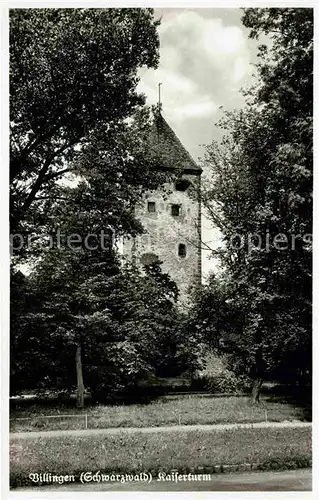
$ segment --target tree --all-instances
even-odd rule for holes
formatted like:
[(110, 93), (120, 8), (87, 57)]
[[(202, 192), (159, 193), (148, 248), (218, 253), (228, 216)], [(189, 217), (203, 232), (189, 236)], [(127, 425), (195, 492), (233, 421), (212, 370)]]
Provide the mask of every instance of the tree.
[(226, 131), (221, 144), (214, 143), (207, 147), (205, 163), (212, 168), (212, 181), (205, 191), (203, 198), (212, 220), (218, 223), (223, 235), (224, 246), (218, 253), (228, 274), (230, 299), (236, 309), (240, 308), (241, 328), (235, 330), (230, 345), (235, 346), (235, 357), (241, 370), (247, 369), (254, 379), (253, 396), (258, 401), (262, 380), (271, 373), (283, 378), (286, 374), (298, 381), (309, 380), (311, 368), (311, 246), (312, 220), (312, 80), (313, 34), (312, 9), (244, 9), (243, 24), (251, 29), (250, 36), (255, 39), (263, 32), (271, 38), (271, 44), (259, 46), (258, 79), (254, 87), (246, 92), (246, 106), (244, 110), (226, 113), (220, 125)]
[[(138, 381), (151, 375), (176, 375), (196, 365), (196, 347), (193, 337), (183, 331), (183, 316), (176, 307), (177, 287), (167, 274), (161, 272), (159, 263), (150, 264), (142, 271), (129, 264), (119, 266), (115, 254), (103, 263), (100, 256), (94, 266), (92, 256), (88, 260), (86, 254), (59, 252), (50, 251), (29, 278), (29, 287), (32, 291), (35, 305), (33, 309), (28, 307), (21, 316), (27, 319), (14, 335), (14, 349), (11, 366), (13, 378), (12, 390), (37, 389), (66, 390), (70, 392), (77, 386), (77, 407), (84, 407), (84, 388), (89, 389), (94, 401), (102, 402), (116, 397), (133, 394)], [(27, 362), (22, 360), (22, 355), (27, 356)], [(41, 366), (42, 376), (38, 373)]]
[(228, 292), (227, 281), (223, 280), (222, 276), (217, 276), (213, 273), (211, 273), (206, 284), (205, 284), (193, 294), (193, 306), (188, 310), (187, 320), (188, 328), (197, 336), (198, 341), (209, 346), (209, 348), (219, 352), (222, 348), (221, 344), (222, 340), (229, 331), (234, 328), (234, 319), (227, 301), (228, 297)]
[(58, 181), (68, 172), (78, 175), (78, 158), (82, 147), (92, 147), (92, 137), (99, 131), (98, 135), (111, 133), (112, 128), (127, 118), (144, 103), (144, 96), (136, 94), (136, 86), (138, 82), (137, 69), (142, 66), (157, 68), (159, 42), (157, 32), (158, 21), (153, 20), (153, 9), (12, 9), (10, 13), (10, 122), (11, 126), (10, 143), (11, 231), (29, 230), (33, 223), (33, 217), (39, 218), (39, 213), (44, 197), (49, 201), (59, 199)]
[[(12, 372), (14, 376), (13, 391), (19, 388), (52, 387), (65, 390), (77, 385), (78, 407), (83, 406), (86, 379), (95, 393), (118, 391), (159, 364), (166, 366), (175, 354), (171, 331), (177, 320), (178, 314), (160, 289), (169, 294), (171, 284), (165, 275), (148, 270), (148, 278), (122, 271), (115, 245), (117, 238), (142, 232), (143, 228), (135, 216), (135, 207), (140, 202), (145, 191), (155, 189), (169, 178), (172, 163), (178, 172), (178, 159), (173, 158), (170, 150), (164, 149), (154, 127), (154, 115), (144, 105), (144, 97), (136, 94), (137, 70), (142, 65), (156, 68), (158, 61), (158, 38), (152, 9), (22, 9), (12, 11), (10, 31), (11, 41), (11, 228), (25, 237), (31, 234), (33, 243), (18, 249), (12, 262), (18, 262), (22, 255), (29, 261), (33, 256), (36, 265), (29, 278), (18, 279), (19, 274), (13, 266), (12, 292), (15, 297), (22, 291), (25, 296), (22, 300), (24, 323), (19, 327), (19, 314), (15, 311), (12, 316)], [(160, 358), (159, 352), (166, 353), (164, 343), (153, 350), (154, 331), (161, 339), (171, 339), (171, 354)], [(134, 332), (136, 328), (150, 348), (144, 352)], [(125, 322), (116, 313), (122, 293), (126, 299), (122, 305)], [(144, 305), (152, 295), (156, 297), (152, 305), (152, 314), (144, 311)], [(30, 372), (24, 372), (23, 358), (26, 353), (30, 359)], [(73, 174), (68, 185), (63, 176)], [(121, 282), (126, 283), (129, 291), (124, 292)], [(25, 299), (29, 293), (34, 298), (26, 303)], [(149, 297), (142, 291), (144, 285), (149, 291)], [(101, 373), (105, 373), (108, 379), (103, 382)], [(33, 369), (32, 363), (42, 370)], [(186, 360), (186, 346), (183, 355)]]

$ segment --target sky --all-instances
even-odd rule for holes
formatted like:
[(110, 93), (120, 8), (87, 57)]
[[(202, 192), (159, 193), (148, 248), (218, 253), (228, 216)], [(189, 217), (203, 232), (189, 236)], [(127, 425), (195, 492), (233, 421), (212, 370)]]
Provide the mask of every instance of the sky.
[[(242, 10), (238, 9), (203, 8), (193, 9), (171, 8), (173, 9), (155, 9), (155, 18), (161, 18), (161, 24), (159, 28), (160, 46), (160, 64), (157, 70), (141, 69), (138, 90), (146, 95), (148, 104), (156, 104), (158, 100), (158, 83), (162, 83), (161, 92), (162, 114), (190, 153), (196, 161), (204, 155), (204, 145), (221, 136), (215, 124), (224, 110), (244, 107), (244, 99), (240, 92), (241, 87), (249, 86), (253, 81), (254, 65), (256, 61), (256, 41), (248, 38), (249, 31), (241, 23)], [(204, 214), (202, 222), (202, 241), (215, 248), (220, 244), (220, 235)], [(211, 270), (216, 270), (217, 261), (209, 258), (210, 251), (202, 250), (203, 270), (204, 279)]]

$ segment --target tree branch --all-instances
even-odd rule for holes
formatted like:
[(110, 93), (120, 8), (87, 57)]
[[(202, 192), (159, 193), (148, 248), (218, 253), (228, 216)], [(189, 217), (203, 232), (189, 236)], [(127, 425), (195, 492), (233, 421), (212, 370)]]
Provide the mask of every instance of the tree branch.
[(60, 177), (58, 176), (65, 174), (63, 173), (73, 172), (74, 170), (70, 168), (66, 168), (58, 172), (55, 172), (46, 176), (44, 179), (44, 182), (46, 182), (55, 178)]
[(60, 149), (56, 150), (54, 154), (47, 158), (38, 175), (38, 177), (33, 186), (23, 205), (17, 218), (17, 222), (20, 222), (23, 213), (29, 209), (31, 205), (35, 198), (36, 194), (39, 190), (45, 180), (45, 176), (49, 167), (51, 164), (53, 159), (64, 151), (69, 147), (73, 145), (72, 143), (65, 143)]

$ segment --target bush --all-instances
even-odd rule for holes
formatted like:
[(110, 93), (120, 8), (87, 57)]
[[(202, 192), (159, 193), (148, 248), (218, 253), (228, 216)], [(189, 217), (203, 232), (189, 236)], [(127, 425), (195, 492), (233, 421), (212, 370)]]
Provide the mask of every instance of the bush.
[(236, 376), (233, 372), (227, 371), (217, 375), (206, 378), (204, 386), (209, 392), (214, 393), (238, 393), (247, 392), (249, 389), (249, 383), (244, 376)]
[(193, 381), (193, 386), (200, 390), (206, 390), (212, 393), (238, 393), (247, 392), (250, 390), (251, 382), (249, 378), (243, 375), (238, 376), (227, 367), (227, 360), (223, 357), (212, 353), (208, 353), (203, 361), (203, 366), (202, 370), (198, 371), (196, 376)]

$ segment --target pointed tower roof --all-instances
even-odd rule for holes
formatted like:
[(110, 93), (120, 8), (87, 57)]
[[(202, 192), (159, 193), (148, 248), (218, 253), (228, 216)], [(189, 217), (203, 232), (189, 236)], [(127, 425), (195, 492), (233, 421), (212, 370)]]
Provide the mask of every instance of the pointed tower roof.
[[(179, 165), (181, 165), (183, 172), (191, 174), (201, 175), (202, 171), (202, 168), (198, 166), (190, 154), (185, 148), (175, 133), (166, 121), (162, 115), (160, 109), (157, 109), (154, 113), (154, 123), (158, 139), (163, 147), (167, 147), (167, 149), (172, 151), (173, 155), (179, 158)], [(172, 170), (176, 167), (172, 165)]]

